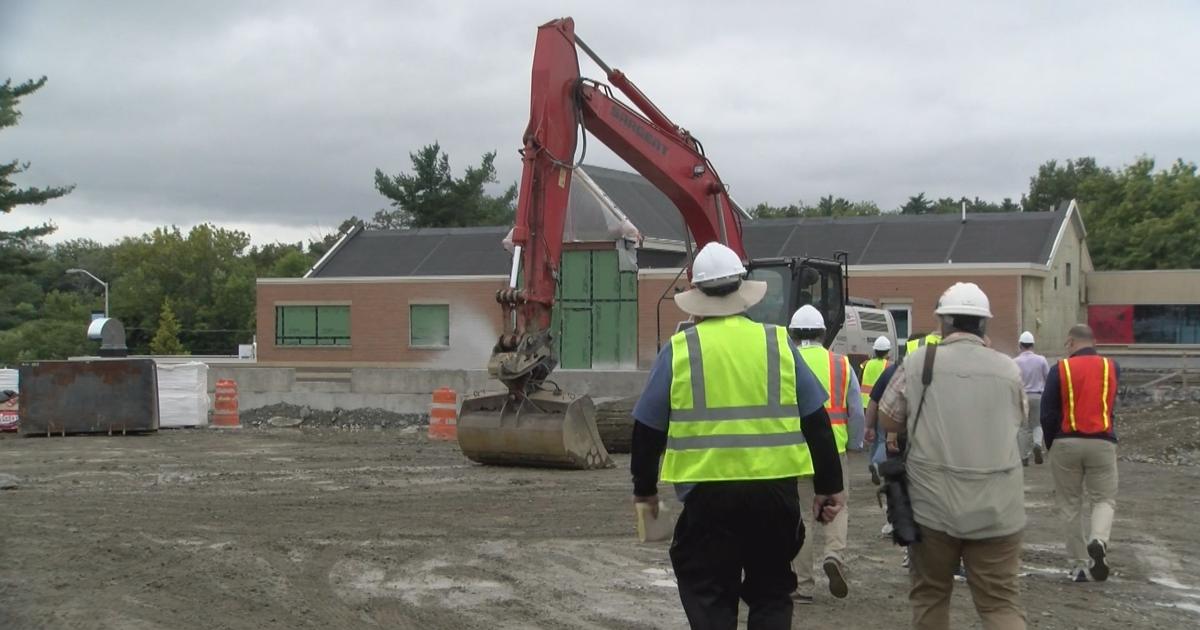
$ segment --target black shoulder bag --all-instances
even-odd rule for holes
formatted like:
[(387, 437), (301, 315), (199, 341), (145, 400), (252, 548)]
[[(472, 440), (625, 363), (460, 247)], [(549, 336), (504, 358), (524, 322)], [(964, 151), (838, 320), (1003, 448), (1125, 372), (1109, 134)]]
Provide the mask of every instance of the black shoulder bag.
[(885, 496), (887, 501), (886, 518), (893, 528), (892, 537), (896, 545), (907, 546), (921, 541), (920, 531), (915, 521), (909, 496), (906, 463), (929, 386), (932, 382), (934, 361), (938, 345), (927, 345), (921, 374), (922, 390), (916, 413), (907, 431), (907, 441), (904, 451), (900, 457), (886, 460), (877, 466), (880, 474), (885, 481), (877, 492), (877, 499), (881, 504)]

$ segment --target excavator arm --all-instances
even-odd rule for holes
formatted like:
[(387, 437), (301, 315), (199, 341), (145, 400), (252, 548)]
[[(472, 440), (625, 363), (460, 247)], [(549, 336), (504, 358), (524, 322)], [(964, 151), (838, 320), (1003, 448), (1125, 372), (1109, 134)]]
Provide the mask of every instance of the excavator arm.
[[(745, 259), (740, 216), (717, 173), (704, 154), (700, 143), (657, 108), (623, 73), (609, 67), (575, 35), (573, 19), (563, 18), (539, 27), (533, 63), (530, 120), (523, 137), (523, 168), (513, 237), (514, 251), (508, 286), (496, 296), (504, 311), (505, 329), (497, 343), (489, 366), (491, 374), (503, 382), (516, 397), (538, 388), (554, 368), (550, 323), (562, 251), (562, 237), (576, 150), (581, 128), (606, 145), (675, 203), (698, 247), (715, 240), (726, 244)], [(616, 100), (607, 85), (580, 77), (577, 45), (607, 73), (607, 77), (638, 109)]]
[[(480, 463), (593, 469), (613, 465), (595, 424), (593, 403), (588, 396), (574, 396), (546, 382), (556, 364), (550, 327), (562, 252), (562, 239), (576, 154), (584, 130), (606, 145), (675, 203), (698, 247), (718, 240), (746, 259), (740, 214), (698, 140), (667, 117), (623, 73), (607, 66), (574, 32), (574, 21), (565, 17), (539, 27), (533, 63), (530, 119), (523, 138), (523, 169), (513, 234), (513, 258), (506, 287), (496, 294), (503, 311), (504, 327), (489, 361), (489, 374), (503, 383), (507, 392), (464, 398), (458, 421), (458, 442), (465, 455)], [(800, 281), (815, 271), (810, 263), (788, 263), (778, 279), (778, 297), (795, 303), (812, 283)], [(580, 77), (577, 50), (581, 49), (604, 70), (608, 82), (622, 92), (634, 107), (615, 99), (610, 86)], [(751, 273), (773, 273), (765, 267)], [(831, 261), (835, 272), (844, 269)]]

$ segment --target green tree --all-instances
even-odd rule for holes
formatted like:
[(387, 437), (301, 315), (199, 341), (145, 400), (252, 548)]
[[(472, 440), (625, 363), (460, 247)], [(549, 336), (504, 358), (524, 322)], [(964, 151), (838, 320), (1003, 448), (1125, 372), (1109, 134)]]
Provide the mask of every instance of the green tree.
[[(32, 187), (20, 188), (12, 181), (13, 177), (25, 171), (30, 165), (15, 159), (6, 163), (0, 163), (0, 212), (7, 214), (20, 205), (40, 205), (69, 193), (74, 186), (41, 188)], [(31, 94), (45, 85), (47, 78), (43, 76), (37, 80), (30, 80), (14, 86), (9, 78), (0, 85), (0, 130), (16, 125), (22, 113), (17, 109), (20, 99)], [(53, 232), (55, 228), (49, 223), (41, 226), (26, 228), (12, 232), (0, 232), (0, 245), (35, 239)]]
[(1029, 193), (1022, 198), (1026, 209), (1050, 209), (1067, 200), (1076, 199), (1088, 230), (1089, 251), (1096, 269), (1162, 269), (1195, 268), (1200, 266), (1200, 243), (1194, 236), (1200, 232), (1200, 178), (1195, 164), (1177, 160), (1169, 168), (1156, 171), (1153, 158), (1143, 157), (1120, 169), (1098, 166), (1094, 158), (1086, 157), (1063, 162), (1049, 161), (1039, 167), (1038, 174), (1031, 179)]
[(232, 352), (238, 343), (247, 343), (254, 326), (255, 264), (246, 254), (250, 238), (243, 232), (219, 228), (210, 224), (200, 224), (184, 235), (177, 227), (159, 228), (142, 236), (124, 239), (114, 246), (113, 261), (120, 274), (112, 283), (112, 312), (124, 321), (131, 338), (131, 349), (145, 350), (148, 331), (155, 330), (163, 300), (170, 297), (173, 310), (180, 323), (185, 344), (198, 353), (202, 340), (204, 352)]
[(785, 206), (772, 206), (766, 203), (761, 203), (750, 209), (750, 215), (758, 219), (786, 218), (795, 217), (832, 217), (855, 216), (871, 216), (880, 214), (880, 210), (876, 204), (870, 201), (860, 202), (853, 202), (841, 197), (828, 195), (820, 198), (816, 205), (807, 205), (803, 201)]
[(396, 229), (430, 227), (460, 227), (510, 224), (514, 218), (517, 187), (514, 183), (500, 197), (486, 193), (486, 185), (498, 182), (494, 165), (495, 152), (485, 153), (478, 166), (469, 167), (461, 178), (455, 178), (452, 173), (448, 157), (436, 142), (410, 154), (413, 172), (390, 176), (376, 168), (375, 183), (377, 190), (391, 201), (392, 210), (380, 210), (375, 215), (369, 227), (381, 229)]
[(899, 208), (899, 213), (907, 215), (912, 215), (925, 214), (930, 212), (932, 208), (932, 204), (925, 196), (924, 191), (915, 196), (911, 196), (906, 203)]
[(69, 357), (94, 355), (98, 349), (98, 343), (87, 340), (86, 335), (89, 318), (89, 308), (78, 294), (52, 291), (47, 293), (40, 309), (40, 317), (0, 332), (0, 364), (12, 365), (22, 361), (65, 359)]
[(165, 298), (162, 303), (157, 330), (150, 344), (151, 353), (155, 355), (179, 355), (188, 354), (179, 339), (180, 326), (172, 308), (170, 298)]
[[(44, 289), (38, 279), (49, 257), (49, 249), (39, 240), (54, 231), (55, 227), (50, 222), (40, 226), (23, 228), (13, 231), (0, 231), (0, 306), (0, 329), (9, 329), (37, 316), (45, 295)], [(30, 164), (15, 160), (0, 163), (0, 213), (7, 214), (20, 205), (40, 205), (69, 193), (73, 187), (18, 187), (12, 178), (26, 171)], [(46, 77), (14, 85), (9, 79), (0, 84), (0, 129), (16, 126), (22, 113), (17, 108), (22, 98), (35, 92), (46, 83)]]
[(306, 272), (310, 269), (316, 260), (298, 249), (293, 249), (288, 251), (276, 260), (266, 277), (283, 278), (296, 278), (303, 277)]
[(1080, 197), (1080, 187), (1090, 180), (1112, 176), (1111, 170), (1099, 168), (1095, 159), (1090, 156), (1066, 161), (1061, 167), (1055, 159), (1048, 161), (1040, 166), (1036, 175), (1031, 178), (1029, 192), (1021, 197), (1021, 206), (1027, 211), (1046, 211), (1055, 210), (1060, 203)]

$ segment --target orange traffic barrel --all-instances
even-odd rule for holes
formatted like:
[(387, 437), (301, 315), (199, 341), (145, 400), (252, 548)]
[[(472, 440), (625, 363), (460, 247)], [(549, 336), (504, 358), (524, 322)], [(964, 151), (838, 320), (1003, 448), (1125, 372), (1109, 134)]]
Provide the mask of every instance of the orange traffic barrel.
[(219, 379), (215, 385), (214, 408), (212, 423), (214, 427), (223, 428), (241, 428), (239, 414), (238, 389), (236, 381), (229, 379)]
[(433, 393), (430, 409), (430, 417), (428, 435), (429, 439), (452, 441), (457, 440), (457, 393), (452, 389), (444, 387), (436, 389)]

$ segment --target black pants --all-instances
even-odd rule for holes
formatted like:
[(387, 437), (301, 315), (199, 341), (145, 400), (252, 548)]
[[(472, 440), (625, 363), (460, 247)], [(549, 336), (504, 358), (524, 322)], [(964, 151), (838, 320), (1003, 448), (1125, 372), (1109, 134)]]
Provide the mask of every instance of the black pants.
[(748, 629), (753, 630), (790, 629), (793, 605), (790, 596), (798, 584), (790, 563), (798, 553), (804, 538), (796, 478), (778, 480), (700, 483), (689, 493), (676, 526), (670, 553), (684, 609), (693, 630), (722, 630), (736, 628), (739, 597), (749, 606)]

